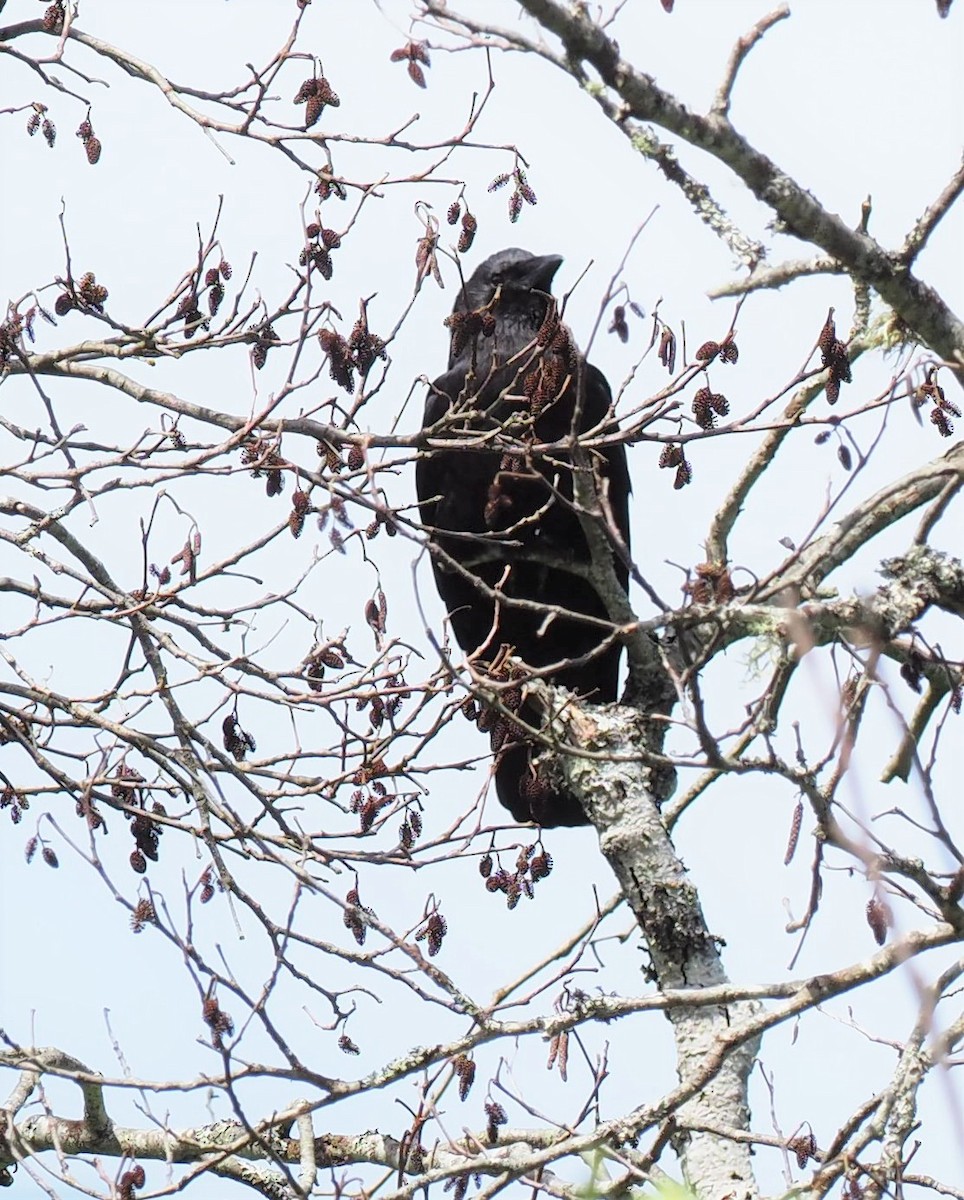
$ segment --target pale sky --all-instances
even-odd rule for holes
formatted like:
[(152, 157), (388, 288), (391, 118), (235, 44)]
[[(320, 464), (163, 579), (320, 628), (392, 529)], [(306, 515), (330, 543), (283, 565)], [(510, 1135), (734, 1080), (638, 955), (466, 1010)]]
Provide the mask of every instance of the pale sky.
[[(507, 244), (566, 256), (556, 286), (575, 290), (566, 313), (579, 343), (587, 344), (604, 290), (638, 225), (657, 207), (624, 273), (637, 304), (686, 329), (691, 348), (728, 328), (733, 301), (709, 302), (705, 293), (734, 275), (729, 253), (570, 80), (530, 57), (494, 55), (495, 90), (472, 140), (492, 148), (459, 150), (430, 182), (390, 185), (366, 204), (337, 261), (329, 298), (350, 324), (360, 297), (378, 293), (368, 310), (375, 330), (392, 328), (413, 292), (417, 201), (429, 202), (441, 220), (461, 180), (480, 225), (469, 266)], [(44, 99), (59, 130), (55, 150), (23, 131), (27, 113), (0, 113), (0, 149), (7, 172), (0, 205), (0, 280), (12, 299), (65, 273), (58, 217), (63, 206), (75, 271), (93, 270), (110, 289), (111, 311), (136, 324), (156, 308), (189, 266), (223, 196), (220, 241), (238, 273), (255, 251), (254, 283), (270, 307), (290, 288), (301, 242), (307, 178), (264, 148), (203, 135), (152, 91), (83, 53), (70, 61), (111, 84), (70, 83), (93, 101), (92, 120), (105, 150), (92, 169), (73, 133), (86, 110), (5, 56), (0, 74), (0, 111)], [(747, 138), (854, 225), (868, 193), (874, 202), (869, 232), (895, 246), (959, 166), (964, 130), (964, 8), (939, 21), (932, 0), (802, 0), (748, 57), (735, 89), (732, 116)], [(119, 1074), (114, 1036), (134, 1076), (189, 1078), (220, 1063), (195, 1043), (204, 1030), (178, 955), (152, 930), (133, 938), (124, 912), (77, 854), (58, 842), (59, 873), (22, 859), (33, 811), (20, 827), (2, 825), (0, 1024), (16, 1042), (59, 1046), (104, 1073)], [(781, 864), (794, 798), (781, 786), (720, 786), (681, 823), (676, 837), (735, 981), (781, 978), (797, 943), (783, 929), (807, 904), (811, 844), (804, 840), (790, 869)], [(471, 865), (365, 877), (365, 901), (401, 928), (417, 918), (429, 889), (441, 897), (454, 937), (438, 961), (482, 999), (593, 911), (616, 888), (590, 829), (546, 836), (557, 867), (535, 902), (511, 913), (481, 890)], [(409, 122), (403, 138), (425, 145), (457, 133), (488, 76), (483, 54), (434, 51), (425, 92), (388, 55), (410, 37), (408, 0), (314, 0), (300, 45), (317, 53), (342, 103), (327, 127), (377, 139)], [(79, 27), (153, 63), (177, 82), (203, 88), (235, 83), (282, 44), (296, 5), (280, 0), (82, 0)], [(864, 1093), (860, 1077), (885, 1081), (894, 1051), (872, 1038), (905, 1038), (914, 1016), (919, 979), (911, 973), (848, 999), (868, 1037), (847, 1028), (846, 1005), (765, 1042), (784, 1134), (808, 1119), (824, 1142)], [(694, 485), (676, 494), (652, 444), (632, 447), (634, 550), (644, 575), (675, 604), (686, 567), (700, 561), (707, 524), (754, 439), (718, 439), (693, 447)], [(615, 28), (623, 53), (695, 109), (709, 104), (734, 41), (768, 10), (749, 0), (679, 0), (670, 18), (656, 0), (629, 0)], [(853, 308), (847, 283), (819, 278), (749, 299), (739, 319), (740, 362), (729, 388), (736, 411), (778, 390), (806, 359), (831, 304), (845, 330)], [(733, 540), (734, 562), (760, 574), (783, 559), (780, 537), (800, 538), (842, 472), (831, 448), (804, 439), (755, 494)], [(452, 1016), (403, 1000), (366, 1009), (350, 1028), (364, 1055), (346, 1060), (318, 1035), (302, 1008), (325, 1020), (315, 1000), (290, 989), (291, 1036), (318, 1069), (346, 1075), (373, 1069), (411, 1044), (456, 1033)], [(427, 282), (392, 351), (390, 382), (367, 412), (370, 430), (387, 431), (417, 378), (442, 371), (457, 280), (450, 263), (444, 291)], [(145, 383), (244, 414), (281, 382), (284, 363), (252, 380), (244, 353), (129, 369)], [(834, 870), (796, 974), (830, 970), (874, 950), (863, 916), (867, 883)], [(612, 1037), (607, 1117), (673, 1079), (667, 1031), (648, 1017), (646, 1026), (593, 1030), (593, 1052)], [(926, 1137), (914, 1166), (951, 1181), (964, 1175), (961, 1081), (952, 1074), (931, 1079), (921, 1102)], [(748, 233), (771, 246), (770, 262), (808, 254), (796, 241), (767, 233), (768, 215), (722, 167), (681, 146), (679, 155)], [(350, 627), (360, 655), (372, 645), (360, 611), (376, 577), (358, 558), (316, 574), (327, 631)], [(116, 437), (157, 423), (157, 412), (122, 403), (100, 388), (56, 390), (60, 421)], [(411, 542), (374, 544), (391, 605), (392, 633), (432, 653), (416, 613)], [(848, 800), (862, 814), (918, 803), (912, 789), (876, 782), (894, 729), (884, 721), (855, 757)], [(237, 480), (228, 504), (197, 487), (185, 491), (205, 513), (205, 538), (227, 547), (240, 527), (271, 523), (260, 488)], [(254, 989), (271, 967), (255, 930), (242, 942), (220, 896), (197, 935)], [(902, 410), (857, 494), (948, 448)], [(920, 259), (919, 272), (961, 314), (964, 214), (958, 205)], [(336, 171), (353, 178), (407, 177), (442, 156), (331, 142)], [(92, 691), (106, 662), (56, 629), (29, 670)], [(748, 644), (711, 668), (713, 716), (749, 701), (760, 685)], [(139, 562), (138, 525), (149, 499), (105, 501), (92, 543), (113, 557), (126, 544)], [(539, 1060), (545, 1047), (523, 1046), (510, 1068), (554, 1114), (578, 1111), (582, 1092), (565, 1093)], [(607, 334), (604, 319), (590, 354), (617, 390), (645, 348), (651, 324), (637, 321), (628, 346)], [(487, 193), (487, 182), (513, 165), (511, 144), (524, 155), (539, 203), (508, 224), (505, 192)], [(585, 990), (639, 990), (641, 957), (632, 938), (599, 972), (580, 978)], [(177, 912), (183, 883), (203, 867), (171, 839), (150, 879)], [(332, 1128), (400, 1128), (395, 1092), (334, 1113)], [(151, 1098), (152, 1111), (179, 1127), (227, 1114), (198, 1095)], [(834, 722), (829, 673), (813, 664), (808, 719), (815, 752)], [(431, 805), (464, 807), (485, 781), (483, 771), (433, 778)], [(0, 414), (27, 425), (44, 417), (24, 380), (3, 383)], [(960, 735), (938, 777), (960, 838)], [(894, 364), (878, 360), (857, 371), (849, 402), (884, 389)], [(666, 376), (651, 355), (626, 391), (624, 410), (664, 384)], [(38, 327), (40, 349), (95, 335), (75, 313), (54, 330)], [(119, 821), (105, 849), (128, 896), (137, 884), (123, 866), (130, 842)], [(458, 8), (517, 28), (517, 5), (461, 0)], [(878, 552), (841, 572), (836, 586), (873, 588)], [(447, 755), (482, 754), (484, 739), (467, 725), (446, 737)], [(263, 1086), (253, 1107), (261, 1113), (298, 1095), (289, 1083)], [(288, 66), (276, 111), (294, 123), (298, 66)], [(429, 619), (442, 617), (424, 560), (414, 576)], [(782, 1187), (778, 1154), (760, 1151), (761, 1180), (774, 1191)], [(314, 551), (307, 532), (283, 566), (294, 578)], [(280, 912), (290, 883), (252, 877)], [(756, 1084), (754, 1126), (771, 1132), (766, 1091)], [(399, 428), (417, 427), (424, 389), (416, 385)], [(83, 839), (70, 800), (57, 800), (61, 828)], [(5, 23), (37, 16), (36, 2), (10, 0)], [(341, 228), (356, 204), (328, 201), (324, 219)], [(0, 575), (22, 576), (26, 565), (3, 544)], [(393, 503), (413, 501), (412, 471), (394, 480)], [(852, 426), (864, 450), (879, 430), (876, 415)], [(478, 1117), (452, 1100), (451, 1136)], [(52, 1103), (77, 1112), (73, 1088), (52, 1086)], [(889, 553), (907, 546), (905, 527), (881, 540)], [(8, 1195), (40, 1194), (22, 1171)], [(142, 1123), (133, 1095), (115, 1119)], [(257, 629), (257, 643), (291, 635), (272, 626)], [(227, 1196), (227, 1185), (208, 1182), (198, 1194)], [(881, 836), (907, 836), (892, 818)], [(253, 1036), (248, 1056), (271, 1051)], [(305, 908), (330, 923), (333, 909)], [(640, 615), (652, 611), (637, 588)]]

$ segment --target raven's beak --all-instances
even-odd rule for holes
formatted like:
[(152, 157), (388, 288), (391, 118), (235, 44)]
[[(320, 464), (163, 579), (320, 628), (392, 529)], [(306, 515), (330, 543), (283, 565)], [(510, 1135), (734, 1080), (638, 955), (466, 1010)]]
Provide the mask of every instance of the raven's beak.
[(547, 255), (539, 257), (533, 257), (528, 265), (526, 276), (526, 281), (529, 287), (533, 290), (550, 293), (554, 276), (564, 260), (560, 255)]

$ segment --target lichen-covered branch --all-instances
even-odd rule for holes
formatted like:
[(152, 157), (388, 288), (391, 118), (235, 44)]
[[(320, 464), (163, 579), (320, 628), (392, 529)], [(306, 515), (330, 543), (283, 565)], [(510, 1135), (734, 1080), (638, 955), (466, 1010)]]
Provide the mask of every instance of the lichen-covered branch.
[[(581, 5), (564, 5), (556, 0), (520, 0), (520, 6), (545, 32), (559, 39), (565, 52), (555, 63), (581, 81), (590, 67), (603, 85), (590, 89), (607, 115), (632, 141), (641, 137), (648, 144), (644, 123), (652, 123), (727, 165), (757, 198), (767, 205), (787, 232), (821, 249), (854, 278), (873, 287), (917, 337), (950, 365), (964, 386), (964, 324), (934, 290), (910, 271), (908, 261), (888, 251), (866, 232), (848, 225), (831, 212), (775, 162), (749, 143), (737, 130), (723, 111), (697, 114), (621, 54), (618, 44)], [(444, 13), (450, 24), (462, 19), (444, 7), (427, 4), (426, 11)]]

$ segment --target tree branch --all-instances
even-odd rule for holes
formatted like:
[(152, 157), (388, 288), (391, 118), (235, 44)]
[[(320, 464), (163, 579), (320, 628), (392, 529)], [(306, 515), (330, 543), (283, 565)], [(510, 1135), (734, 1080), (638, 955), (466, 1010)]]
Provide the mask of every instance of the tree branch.
[(964, 325), (935, 291), (914, 276), (898, 255), (891, 255), (866, 233), (849, 227), (763, 154), (752, 147), (722, 114), (697, 115), (621, 57), (616, 43), (578, 6), (565, 7), (554, 0), (520, 0), (521, 7), (545, 29), (560, 38), (565, 48), (571, 73), (580, 64), (589, 64), (622, 103), (616, 122), (631, 140), (639, 133), (634, 121), (651, 121), (729, 166), (757, 198), (770, 207), (788, 232), (821, 248), (854, 277), (872, 286), (919, 338), (949, 364), (964, 387)]

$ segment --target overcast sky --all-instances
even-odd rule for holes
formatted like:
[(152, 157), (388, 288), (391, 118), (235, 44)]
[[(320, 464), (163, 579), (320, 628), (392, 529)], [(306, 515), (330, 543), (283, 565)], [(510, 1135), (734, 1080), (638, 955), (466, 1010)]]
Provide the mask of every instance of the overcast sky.
[[(365, 206), (338, 260), (329, 298), (349, 322), (364, 295), (376, 330), (392, 328), (413, 293), (418, 200), (442, 217), (461, 180), (480, 225), (469, 266), (507, 244), (565, 255), (558, 287), (575, 288), (567, 313), (579, 343), (587, 345), (607, 283), (640, 223), (652, 214), (624, 273), (636, 303), (686, 331), (692, 347), (727, 330), (733, 305), (705, 294), (734, 276), (733, 257), (573, 84), (530, 56), (494, 55), (495, 90), (471, 139), (489, 148), (460, 150), (428, 182), (385, 185)], [(25, 133), (26, 113), (0, 113), (0, 149), (6, 177), (0, 200), (0, 282), (13, 299), (65, 273), (59, 218), (63, 210), (75, 271), (93, 270), (110, 289), (112, 311), (134, 325), (154, 310), (188, 267), (224, 196), (219, 236), (237, 270), (256, 252), (254, 280), (270, 307), (289, 289), (301, 242), (306, 176), (263, 148), (200, 132), (151, 89), (82, 54), (71, 61), (110, 84), (70, 82), (93, 101), (92, 120), (105, 150), (93, 169), (73, 133), (86, 110), (70, 97), (47, 92), (22, 64), (0, 57), (0, 110), (43, 99), (59, 129), (55, 150)], [(853, 225), (871, 196), (871, 234), (896, 245), (958, 167), (964, 135), (964, 10), (939, 21), (933, 0), (801, 0), (748, 57), (735, 90), (732, 117), (747, 138)], [(67, 850), (58, 875), (23, 861), (24, 834), (2, 815), (1, 1024), (16, 1041), (58, 1045), (106, 1073), (118, 1073), (112, 1035), (138, 1077), (188, 1076), (217, 1065), (194, 1044), (202, 1029), (178, 960), (149, 932), (134, 939), (106, 887)], [(796, 946), (783, 926), (807, 904), (809, 845), (788, 870), (781, 861), (794, 798), (783, 789), (741, 785), (719, 790), (678, 828), (678, 842), (703, 896), (711, 927), (727, 938), (726, 966), (736, 980), (779, 978)], [(388, 55), (411, 37), (408, 0), (313, 0), (300, 45), (317, 53), (342, 102), (328, 124), (359, 139), (380, 138), (408, 123), (404, 139), (427, 146), (457, 133), (488, 81), (484, 54), (434, 51), (425, 92)], [(283, 42), (296, 5), (280, 0), (82, 0), (79, 27), (150, 62), (179, 83), (210, 89), (241, 81), (246, 61), (261, 65)], [(539, 902), (507, 915), (455, 863), (431, 882), (474, 954), (443, 964), (482, 997), (593, 909), (593, 886), (605, 898), (615, 887), (589, 829), (546, 838), (558, 867)], [(644, 575), (675, 604), (686, 567), (700, 561), (708, 521), (751, 447), (746, 439), (727, 437), (693, 449), (694, 485), (678, 494), (657, 467), (658, 446), (632, 448), (634, 548)], [(679, 0), (671, 17), (656, 0), (629, 0), (614, 27), (623, 53), (696, 110), (709, 104), (734, 41), (768, 10), (748, 0)], [(892, 1049), (850, 1031), (844, 1005), (825, 1018), (771, 1034), (763, 1057), (776, 1078), (784, 1132), (809, 1119), (826, 1138), (863, 1092), (845, 1078), (892, 1061)], [(831, 304), (845, 330), (853, 303), (843, 281), (820, 279), (750, 299), (739, 319), (740, 360), (730, 404), (750, 407), (785, 384), (808, 355)], [(833, 448), (801, 442), (759, 490), (734, 536), (734, 561), (760, 574), (782, 560), (779, 538), (800, 539), (825, 496), (844, 481)], [(458, 277), (446, 263), (444, 291), (428, 282), (392, 351), (391, 382), (368, 411), (371, 430), (387, 431), (417, 379), (442, 371)], [(872, 950), (862, 915), (868, 886), (842, 873), (828, 875), (824, 919), (814, 927), (797, 973), (828, 970)], [(144, 381), (240, 414), (257, 403), (245, 354), (130, 369)], [(916, 1168), (964, 1178), (960, 1079), (931, 1079), (921, 1111), (947, 1133), (926, 1138)], [(807, 251), (767, 230), (768, 215), (721, 167), (682, 147), (680, 157), (751, 236), (767, 241), (774, 263)], [(351, 178), (401, 180), (443, 156), (331, 140), (335, 170)], [(951, 214), (918, 264), (921, 275), (963, 312), (964, 213)], [(390, 1014), (373, 1008), (360, 1070), (370, 1069), (411, 1042), (433, 1037), (435, 1015), (402, 1006)], [(916, 802), (912, 790), (876, 783), (893, 727), (881, 721), (880, 744), (857, 753), (848, 798), (861, 814)], [(851, 998), (869, 1032), (881, 1038), (906, 1036), (920, 982), (910, 971), (886, 991)], [(411, 544), (399, 539), (384, 552), (397, 633), (431, 653), (415, 608)], [(947, 447), (900, 410), (897, 429), (857, 494)], [(140, 428), (157, 414), (126, 409), (101, 390), (72, 388), (55, 394), (64, 422)], [(373, 588), (372, 573), (358, 564), (325, 585), (328, 629), (361, 625), (359, 595)], [(608, 335), (603, 321), (591, 351), (617, 391), (647, 346), (650, 322), (637, 320), (628, 346)], [(524, 155), (539, 203), (509, 225), (504, 192), (488, 193), (489, 180), (513, 166), (512, 144)], [(206, 935), (248, 979), (264, 978), (263, 947), (240, 941), (224, 906)], [(615, 1106), (646, 1073), (668, 1082), (672, 1064), (665, 1044), (614, 1060)], [(420, 908), (427, 885), (414, 873), (384, 883), (372, 871), (369, 901), (390, 920), (392, 903)], [(56, 634), (31, 670), (97, 672), (103, 665)], [(214, 537), (228, 543), (238, 524), (264, 518), (261, 490), (248, 489), (230, 510), (208, 514)], [(716, 668), (725, 704), (758, 682), (748, 646)], [(143, 511), (108, 503), (92, 539), (105, 546), (134, 536)], [(639, 988), (639, 955), (625, 951), (583, 985), (611, 990)], [(827, 674), (814, 667), (808, 683), (815, 743), (835, 720)], [(0, 389), (0, 413), (26, 424), (36, 402), (23, 380)], [(666, 376), (650, 356), (625, 392), (623, 411), (663, 384)], [(894, 362), (878, 361), (857, 371), (851, 399), (884, 389)], [(517, 5), (464, 0), (460, 8), (521, 28)], [(55, 330), (39, 327), (41, 348), (92, 335), (74, 315)], [(840, 587), (873, 587), (876, 554), (841, 573)], [(398, 1121), (388, 1100), (382, 1110), (338, 1114), (346, 1128)], [(294, 123), (299, 69), (286, 71), (276, 110)], [(427, 615), (441, 620), (426, 561), (414, 575)], [(483, 784), (479, 773), (449, 777), (453, 809)], [(963, 765), (959, 736), (939, 781), (957, 792)], [(210, 1119), (197, 1099), (172, 1108), (174, 1124)], [(37, 16), (36, 0), (9, 0), (5, 23)], [(422, 401), (419, 384), (400, 418), (403, 431), (418, 426)], [(876, 416), (854, 424), (854, 435), (865, 450), (879, 429)], [(162, 883), (176, 906), (181, 865), (172, 859)], [(393, 503), (412, 502), (412, 472), (394, 481)], [(474, 729), (448, 738), (450, 754), (470, 753)], [(312, 1033), (293, 992), (290, 1015), (301, 1039)], [(354, 210), (355, 199), (324, 209), (338, 228)], [(0, 575), (22, 575), (25, 564), (3, 548)], [(766, 1091), (755, 1091), (755, 1125), (769, 1128)], [(272, 1104), (293, 1099), (286, 1085), (265, 1090)], [(521, 1079), (532, 1066), (527, 1047), (512, 1066)], [(307, 561), (314, 549), (308, 535), (290, 551)], [(22, 1173), (10, 1195), (38, 1194)], [(763, 1177), (776, 1189), (781, 1165), (775, 1158)], [(892, 552), (907, 543), (903, 529), (886, 540)], [(255, 382), (265, 393), (279, 382), (268, 373)], [(355, 1070), (326, 1058), (318, 1069)]]

